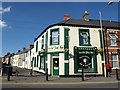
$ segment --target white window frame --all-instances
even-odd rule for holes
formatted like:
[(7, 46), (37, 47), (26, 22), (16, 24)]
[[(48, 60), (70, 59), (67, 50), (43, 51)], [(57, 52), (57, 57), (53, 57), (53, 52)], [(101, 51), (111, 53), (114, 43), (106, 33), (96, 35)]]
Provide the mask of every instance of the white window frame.
[[(109, 35), (110, 39), (110, 46), (118, 46), (117, 45), (117, 38), (118, 38), (116, 34), (114, 33), (110, 33)], [(113, 45), (113, 42), (116, 43)], [(112, 42), (111, 44), (111, 40)], [(113, 40), (115, 41), (113, 41), (112, 40)]]
[[(88, 32), (82, 32), (81, 34), (83, 42), (84, 46), (85, 45), (89, 44), (89, 40), (88, 39), (89, 35)], [(83, 35), (83, 33), (86, 33), (86, 36)], [(86, 41), (87, 41), (87, 42), (86, 43)]]
[[(119, 68), (119, 64), (118, 55), (116, 54), (111, 54), (112, 64), (112, 66), (113, 66), (113, 62), (118, 62), (118, 66), (117, 67), (113, 67), (111, 68), (114, 69)], [(113, 55), (117, 56), (116, 57), (116, 60), (113, 60)]]
[[(51, 41), (52, 45), (58, 45), (59, 43), (59, 31), (57, 30), (53, 30), (51, 36), (52, 34), (52, 39), (51, 37), (52, 41), (52, 43)], [(57, 42), (53, 41), (56, 40), (57, 40)], [(56, 33), (58, 34), (53, 34)]]

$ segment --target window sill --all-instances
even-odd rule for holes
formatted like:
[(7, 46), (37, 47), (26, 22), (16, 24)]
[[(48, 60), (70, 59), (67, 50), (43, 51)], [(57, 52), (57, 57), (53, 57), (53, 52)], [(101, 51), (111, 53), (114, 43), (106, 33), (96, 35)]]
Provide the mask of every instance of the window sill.
[(119, 67), (113, 67), (115, 68), (111, 68), (114, 69), (120, 69)]
[(80, 44), (80, 46), (93, 46), (90, 44)]
[(117, 45), (111, 46), (110, 44), (110, 47), (117, 47)]

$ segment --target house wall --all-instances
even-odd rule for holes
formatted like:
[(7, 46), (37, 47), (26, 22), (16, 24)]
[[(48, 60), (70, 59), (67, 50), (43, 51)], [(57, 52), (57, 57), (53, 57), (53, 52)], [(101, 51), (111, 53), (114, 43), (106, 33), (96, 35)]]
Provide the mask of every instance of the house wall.
[[(44, 38), (45, 36), (45, 32), (43, 35), (37, 39), (34, 43), (34, 50), (32, 50), (34, 53), (33, 57), (34, 55), (33, 66), (33, 70), (38, 71), (44, 73), (45, 73), (45, 71), (41, 69), (40, 68), (40, 57), (39, 52), (41, 52), (41, 47), (42, 41), (42, 37), (44, 34)], [(38, 42), (38, 50), (36, 52), (36, 42)], [(44, 45), (43, 50), (45, 47), (45, 39), (44, 40)], [(37, 59), (39, 56), (38, 63), (38, 67), (37, 64)], [(35, 62), (35, 57), (36, 59), (36, 66), (34, 66)]]
[[(109, 62), (111, 66), (112, 66), (112, 53), (114, 53), (118, 55), (119, 68), (118, 66), (119, 69), (120, 67), (120, 54), (117, 53), (117, 49), (120, 49), (120, 43), (119, 39), (116, 46), (110, 46), (110, 38), (109, 33), (115, 33), (118, 39), (120, 38), (120, 29), (106, 29), (105, 34), (104, 32), (105, 42), (106, 58), (106, 62)], [(112, 73), (115, 74), (115, 70), (115, 69), (117, 69), (112, 67)]]
[(15, 54), (13, 59), (13, 63), (12, 66), (18, 66), (19, 55), (17, 55)]
[[(68, 28), (69, 30), (69, 54), (73, 55), (74, 56), (74, 48), (75, 46), (80, 47), (97, 47), (99, 50), (101, 44), (99, 43), (101, 43), (100, 39), (99, 28), (91, 28), (87, 27), (89, 28), (81, 27), (76, 27), (60, 26), (54, 26), (50, 28), (42, 35), (46, 35), (46, 32), (48, 32), (48, 40), (46, 44), (45, 42), (44, 46), (44, 50), (45, 49), (47, 49), (47, 57), (46, 61), (48, 70), (48, 73), (52, 75), (53, 73), (53, 66), (52, 68), (53, 62), (52, 55), (58, 53), (59, 57), (59, 75), (65, 75), (65, 64), (68, 63), (69, 67), (69, 75), (73, 75), (75, 74), (74, 71), (74, 57), (68, 59), (70, 60), (65, 60), (64, 51), (65, 53), (64, 46), (64, 32), (65, 28)], [(90, 36), (91, 46), (79, 46), (79, 29), (89, 29), (90, 32)], [(55, 28), (59, 28), (59, 45), (50, 45), (50, 33), (51, 29), (57, 29)], [(99, 53), (97, 56), (97, 70), (98, 74), (102, 74), (103, 72), (101, 66), (102, 68), (102, 63), (105, 64), (105, 61), (102, 61), (101, 56)], [(38, 40), (38, 51), (34, 50), (34, 57), (37, 57), (39, 51), (41, 51), (41, 42), (42, 36), (40, 36), (34, 43), (34, 49), (36, 49), (36, 43)], [(43, 72), (45, 71), (39, 70), (39, 66), (37, 67), (33, 67), (33, 70), (41, 72)], [(47, 47), (45, 48), (45, 45), (47, 44)], [(64, 48), (59, 48), (60, 46)], [(46, 39), (46, 38), (44, 39), (45, 41)], [(54, 48), (57, 47), (57, 49)], [(34, 61), (33, 64), (35, 63)], [(104, 68), (105, 70), (105, 67)]]

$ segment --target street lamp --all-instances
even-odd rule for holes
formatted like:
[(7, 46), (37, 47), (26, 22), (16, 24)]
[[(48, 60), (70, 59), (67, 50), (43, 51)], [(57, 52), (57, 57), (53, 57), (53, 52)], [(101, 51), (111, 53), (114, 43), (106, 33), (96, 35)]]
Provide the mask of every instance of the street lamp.
[[(103, 57), (103, 62), (105, 59), (105, 63), (106, 62), (104, 54), (105, 56), (104, 48), (105, 50), (104, 44), (105, 46), (104, 42), (104, 38), (103, 35), (104, 35), (103, 31), (102, 27), (103, 28), (102, 20), (101, 16), (102, 18), (101, 11), (99, 11), (100, 23), (100, 28), (102, 40), (102, 47), (103, 55), (102, 53)], [(113, 2), (113, 0), (110, 0), (108, 3), (108, 5), (111, 5)], [(109, 62), (109, 56), (108, 53), (109, 55), (108, 51), (108, 47), (107, 45), (107, 50), (108, 60), (108, 64)], [(107, 44), (107, 42), (105, 43)], [(106, 36), (106, 38), (107, 38), (107, 37)]]
[(108, 5), (111, 5), (113, 2), (113, 0), (110, 0), (108, 3)]

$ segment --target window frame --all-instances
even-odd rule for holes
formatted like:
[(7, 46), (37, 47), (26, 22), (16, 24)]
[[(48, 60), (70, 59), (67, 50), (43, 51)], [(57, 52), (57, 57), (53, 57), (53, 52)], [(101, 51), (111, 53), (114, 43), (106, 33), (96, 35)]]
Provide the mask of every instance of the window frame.
[[(111, 54), (112, 66), (113, 69), (119, 68), (119, 64), (118, 55), (116, 54)], [(118, 64), (118, 66), (113, 67), (113, 62), (117, 62)], [(113, 55), (116, 56), (116, 60), (114, 59), (113, 61), (113, 56), (112, 58)]]
[[(59, 35), (59, 28), (54, 28), (56, 29), (51, 29), (50, 32), (50, 45), (59, 45), (60, 41), (59, 43), (60, 40), (59, 39), (60, 38)], [(58, 33), (58, 39), (57, 40), (58, 40), (57, 44), (54, 44), (53, 42), (53, 38), (52, 33), (57, 31)]]
[(34, 67), (36, 67), (36, 56), (34, 59)]
[(36, 41), (36, 53), (38, 50), (38, 41)]
[[(110, 46), (117, 46), (117, 37), (115, 33), (109, 33), (109, 39), (110, 39), (110, 42), (109, 42)], [(116, 40), (114, 41), (115, 43), (114, 45), (113, 44), (111, 45), (111, 42), (112, 40)], [(115, 38), (112, 38), (112, 36), (111, 35), (114, 35)], [(112, 38), (112, 39), (111, 38)]]
[[(40, 69), (46, 70), (45, 69), (45, 60), (43, 56), (40, 57)], [(41, 67), (42, 65), (42, 58), (44, 62), (43, 66), (44, 64), (44, 68)]]
[(42, 36), (41, 45), (41, 49), (45, 48), (44, 47), (44, 35)]
[[(82, 46), (91, 46), (90, 39), (90, 34), (89, 29), (79, 29), (79, 45)], [(84, 43), (82, 33), (83, 32), (87, 33), (88, 37), (87, 35), (88, 43), (89, 44), (84, 44), (83, 41)]]

